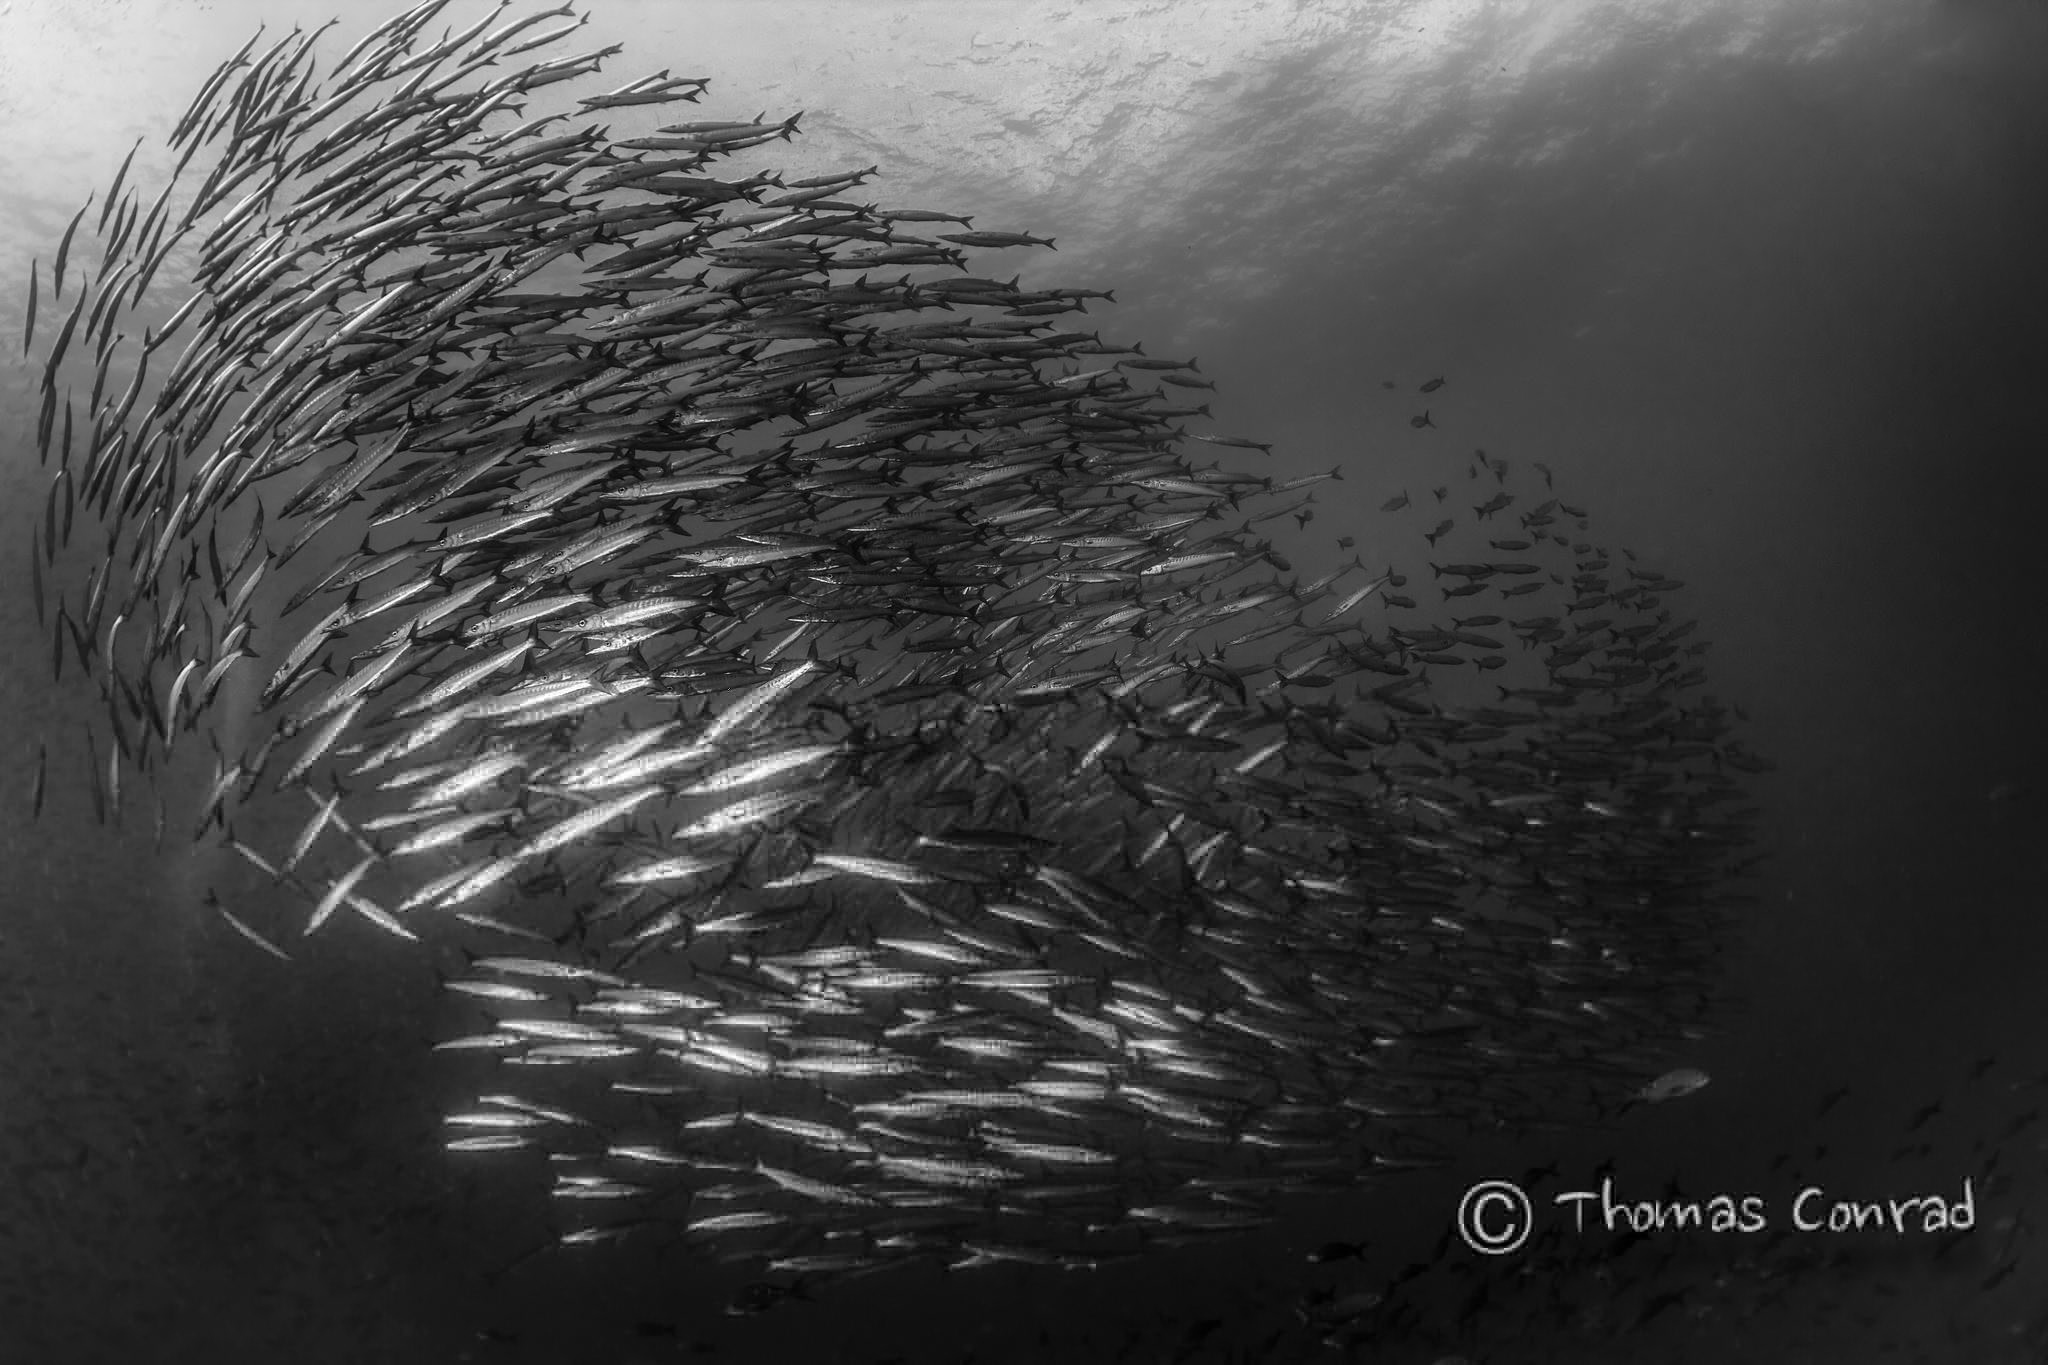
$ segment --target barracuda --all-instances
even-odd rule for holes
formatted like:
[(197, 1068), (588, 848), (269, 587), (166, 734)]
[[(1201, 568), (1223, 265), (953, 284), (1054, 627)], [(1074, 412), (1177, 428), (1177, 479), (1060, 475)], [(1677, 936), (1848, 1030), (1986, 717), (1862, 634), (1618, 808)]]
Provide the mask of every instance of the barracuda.
[[(444, 985), (465, 1017), (442, 1042), (492, 1094), (452, 1106), (453, 1151), (540, 1153), (574, 1244), (664, 1225), (717, 1257), (856, 1273), (925, 1256), (1074, 1265), (1261, 1223), (1286, 1196), (1429, 1160), (1432, 1123), (1531, 1120), (1572, 1086), (1627, 1098), (1669, 1068), (1658, 1047), (1700, 1016), (1752, 819), (1740, 776), (1764, 767), (1711, 698), (1677, 580), (1551, 522), (1583, 513), (1475, 453), (1499, 490), (1481, 503), (1378, 489), (1336, 545), (1375, 548), (1303, 581), (1255, 527), (1290, 516), (1306, 535), (1324, 479), (1370, 476), (1362, 461), (1290, 478), (1199, 465), (1269, 445), (1213, 432), (1168, 394), (1212, 381), (1068, 323), (1097, 292), (970, 275), (975, 251), (1051, 244), (935, 209), (865, 206), (833, 197), (871, 174), (719, 176), (730, 156), (798, 131), (797, 119), (704, 120), (621, 138), (583, 113), (705, 98), (702, 79), (663, 75), (560, 101), (618, 50), (538, 58), (582, 24), (569, 6), (429, 37), (441, 0), (426, 0), (323, 68), (315, 32), (247, 46), (203, 81), (161, 156), (122, 160), (96, 220), (84, 210), (32, 264), (22, 334), (49, 488), (25, 577), (54, 659), (86, 670), (90, 793), (108, 818), (139, 779), (176, 810), (171, 741), (195, 729), (217, 750), (194, 837), (224, 839), (320, 928), (344, 906), (409, 952), (468, 960)], [(209, 896), (223, 934), (279, 960), (277, 905)], [(189, 266), (157, 331), (151, 280)], [(34, 805), (66, 746), (55, 734), (38, 751)], [(1524, 596), (1513, 642), (1475, 632)], [(593, 1092), (629, 1100), (628, 1111), (567, 1118)], [(1412, 588), (1396, 563), (1444, 565)], [(1526, 496), (1520, 528), (1485, 528)]]

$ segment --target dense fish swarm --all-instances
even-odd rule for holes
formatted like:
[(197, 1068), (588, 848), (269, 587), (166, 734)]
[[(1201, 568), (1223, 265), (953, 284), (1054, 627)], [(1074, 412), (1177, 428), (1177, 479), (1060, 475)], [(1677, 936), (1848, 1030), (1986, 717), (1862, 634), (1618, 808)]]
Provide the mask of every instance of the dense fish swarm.
[[(1183, 422), (1198, 374), (1075, 326), (1088, 293), (968, 276), (964, 250), (1034, 240), (852, 198), (872, 169), (802, 181), (709, 174), (732, 153), (792, 135), (797, 122), (681, 121), (632, 138), (580, 119), (698, 98), (704, 81), (661, 75), (545, 113), (529, 109), (544, 86), (590, 75), (613, 50), (518, 62), (576, 29), (565, 8), (430, 39), (428, 0), (316, 73), (313, 33), (247, 46), (211, 77), (175, 128), (176, 173), (154, 194), (114, 181), (75, 253), (83, 210), (32, 295), (24, 348), (45, 340), (38, 446), (57, 471), (31, 558), (60, 677), (71, 656), (108, 702), (89, 760), (102, 814), (192, 730), (212, 736), (211, 784), (177, 816), (295, 892), (217, 910), (269, 952), (339, 916), (465, 957), (450, 986), (477, 1020), (450, 1048), (476, 1088), (447, 1118), (452, 1150), (501, 1153), (552, 1180), (575, 1243), (652, 1229), (792, 1271), (856, 1270), (908, 1257), (1080, 1264), (1265, 1221), (1280, 1194), (1435, 1158), (1444, 1132), (1639, 1087), (1704, 1000), (1728, 875), (1746, 854), (1740, 750), (1665, 599), (1678, 585), (1562, 532), (1584, 516), (1552, 498), (1511, 517), (1508, 465), (1477, 454), (1438, 528), (1506, 538), (1416, 585), (1383, 564), (1303, 583), (1255, 528), (1305, 508), (1304, 485), (1197, 463)], [(60, 576), (56, 551), (79, 540), (91, 570)], [(1457, 602), (1436, 622), (1404, 589)]]

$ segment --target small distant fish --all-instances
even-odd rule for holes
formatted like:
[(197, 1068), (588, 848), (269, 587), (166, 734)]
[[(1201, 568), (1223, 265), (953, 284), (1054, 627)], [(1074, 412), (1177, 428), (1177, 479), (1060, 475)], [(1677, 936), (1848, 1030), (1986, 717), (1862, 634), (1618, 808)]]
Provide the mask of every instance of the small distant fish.
[(1384, 1294), (1376, 1289), (1363, 1288), (1336, 1298), (1329, 1303), (1327, 1310), (1329, 1318), (1340, 1323), (1360, 1316), (1379, 1306), (1384, 1300)]
[(1635, 1098), (1645, 1103), (1661, 1103), (1695, 1093), (1709, 1084), (1710, 1076), (1698, 1068), (1678, 1068), (1661, 1075), (1637, 1091)]
[(28, 355), (32, 339), (38, 304), (39, 261), (32, 258), (30, 277), (30, 284), (23, 341), (23, 354)]
[(768, 1281), (755, 1281), (741, 1287), (726, 1306), (725, 1313), (730, 1316), (748, 1316), (766, 1312), (787, 1301), (796, 1300), (809, 1301), (809, 1296), (800, 1281), (784, 1285)]
[(1327, 1264), (1345, 1259), (1361, 1259), (1364, 1255), (1366, 1248), (1364, 1243), (1334, 1241), (1325, 1243), (1308, 1254), (1307, 1260), (1313, 1264)]
[(53, 297), (61, 299), (67, 262), (73, 237), (92, 201), (93, 196), (89, 195), (86, 204), (82, 206), (67, 228), (59, 244), (53, 271)]
[(1405, 492), (1383, 503), (1380, 510), (1389, 513), (1398, 511), (1410, 505), (1409, 493)]
[(283, 961), (292, 961), (288, 954), (232, 913), (218, 899), (212, 891), (208, 889), (205, 899), (237, 933), (267, 953)]
[(1437, 540), (1450, 531), (1454, 525), (1454, 520), (1447, 518), (1440, 522), (1433, 530), (1427, 533), (1425, 537), (1433, 547)]
[(1436, 426), (1431, 419), (1430, 412), (1426, 409), (1423, 413), (1410, 419), (1411, 427), (1419, 429), (1426, 427), (1432, 427)]
[(1423, 393), (1431, 393), (1443, 386), (1445, 379), (1440, 376), (1428, 380), (1420, 386), (1419, 391)]

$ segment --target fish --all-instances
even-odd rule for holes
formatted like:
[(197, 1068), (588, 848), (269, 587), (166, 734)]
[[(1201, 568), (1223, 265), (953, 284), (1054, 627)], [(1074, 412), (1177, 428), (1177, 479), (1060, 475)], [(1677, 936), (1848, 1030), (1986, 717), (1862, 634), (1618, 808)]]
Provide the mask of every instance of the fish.
[(145, 139), (139, 136), (117, 169), (110, 187), (102, 202), (102, 210), (96, 226), (97, 231), (104, 233), (108, 217), (119, 199), (123, 181), (136, 153)]
[(26, 307), (22, 348), (24, 356), (29, 354), (33, 338), (38, 302), (39, 261), (33, 258), (31, 262), (29, 292)]
[(1433, 428), (1435, 425), (1428, 410), (1409, 419), (1411, 427), (1419, 429), (1427, 427)]
[[(1585, 526), (1570, 545), (1538, 527), (1489, 547), (1474, 519), (1425, 518), (1405, 492), (1383, 504), (1368, 567), (1306, 486), (1234, 467), (1271, 443), (1213, 431), (1197, 359), (1159, 358), (1076, 317), (1113, 294), (995, 276), (984, 253), (1055, 242), (934, 207), (867, 205), (873, 168), (789, 179), (732, 160), (812, 132), (766, 113), (624, 129), (625, 111), (721, 93), (665, 72), (571, 100), (552, 87), (601, 72), (620, 51), (570, 52), (571, 6), (434, 36), (432, 0), (369, 32), (314, 84), (319, 34), (248, 46), (200, 81), (162, 159), (130, 152), (101, 201), (105, 254), (43, 361), (39, 448), (59, 450), (24, 587), (47, 597), (53, 672), (70, 656), (108, 707), (38, 750), (35, 791), (82, 746), (97, 815), (118, 819), (118, 785), (162, 782), (173, 743), (216, 751), (192, 836), (268, 873), (267, 896), (310, 901), (305, 939), (346, 906), (385, 932), (375, 951), (451, 962), (435, 1049), (465, 1054), (440, 1147), (519, 1156), (503, 1179), (556, 1202), (566, 1247), (659, 1230), (751, 1273), (835, 1277), (915, 1264), (1083, 1266), (1263, 1226), (1305, 1191), (1346, 1189), (1432, 1165), (1434, 1126), (1530, 1123), (1702, 1019), (1725, 918), (1752, 863), (1751, 752), (1692, 649), (1684, 584)], [(1457, 612), (1398, 593), (1427, 558), (1450, 565)], [(1535, 474), (1479, 454), (1501, 490), (1481, 519), (1527, 493)], [(212, 898), (237, 935), (288, 961), (275, 944)], [(1482, 634), (1516, 595), (1515, 638)], [(176, 286), (161, 333), (143, 295)]]
[(1694, 1093), (1711, 1083), (1707, 1073), (1696, 1068), (1679, 1068), (1665, 1073), (1649, 1082), (1636, 1092), (1636, 1098), (1645, 1103), (1662, 1103)]
[(206, 894), (208, 902), (231, 928), (242, 937), (273, 957), (288, 963), (292, 960), (288, 954), (227, 909), (209, 889)]
[(1311, 1264), (1327, 1264), (1346, 1259), (1361, 1259), (1365, 1252), (1365, 1244), (1352, 1242), (1334, 1241), (1323, 1244), (1310, 1253), (1307, 1258)]
[(62, 298), (64, 277), (72, 240), (79, 225), (91, 205), (93, 196), (89, 195), (87, 201), (79, 210), (65, 230), (57, 248), (53, 270), (53, 298)]
[(1431, 393), (1442, 387), (1445, 382), (1444, 378), (1440, 376), (1426, 381), (1418, 387), (1421, 393)]
[(374, 853), (364, 857), (347, 873), (333, 882), (316, 905), (303, 933), (309, 936), (319, 928), (344, 901), (364, 875), (380, 860)]
[(1025, 233), (1009, 232), (971, 231), (957, 234), (939, 234), (940, 239), (968, 246), (1000, 249), (1014, 246), (1037, 245), (1055, 249), (1053, 239), (1035, 237)]
[(785, 1302), (805, 1300), (811, 1297), (800, 1280), (785, 1284), (762, 1280), (750, 1282), (737, 1290), (727, 1304), (724, 1311), (729, 1316), (750, 1316), (770, 1311)]

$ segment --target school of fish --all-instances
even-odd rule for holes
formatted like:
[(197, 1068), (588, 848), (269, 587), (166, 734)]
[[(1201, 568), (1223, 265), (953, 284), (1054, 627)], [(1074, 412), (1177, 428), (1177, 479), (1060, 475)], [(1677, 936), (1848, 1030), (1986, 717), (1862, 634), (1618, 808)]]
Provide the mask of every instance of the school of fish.
[(1378, 535), (1342, 570), (1306, 582), (1260, 528), (1312, 516), (1313, 487), (1202, 461), (1263, 444), (1188, 430), (1209, 380), (1079, 324), (1093, 293), (972, 276), (968, 252), (1052, 242), (863, 198), (874, 168), (801, 180), (712, 174), (733, 154), (794, 136), (797, 117), (612, 126), (700, 98), (706, 81), (664, 73), (547, 108), (541, 91), (593, 75), (616, 48), (551, 56), (582, 24), (568, 6), (429, 35), (447, 0), (426, 0), (319, 66), (314, 31), (253, 39), (206, 80), (170, 138), (177, 171), (153, 190), (115, 174), (32, 283), (21, 346), (42, 371), (37, 447), (54, 474), (30, 559), (57, 678), (82, 670), (106, 705), (81, 747), (103, 819), (145, 778), (210, 763), (172, 823), (258, 868), (267, 895), (208, 896), (222, 923), (273, 955), (348, 919), (456, 961), (445, 985), (469, 1022), (439, 1043), (466, 1097), (447, 1113), (447, 1148), (524, 1166), (553, 1187), (570, 1245), (646, 1234), (799, 1275), (861, 1271), (912, 1259), (1085, 1265), (1267, 1222), (1281, 1197), (1434, 1160), (1460, 1128), (1549, 1113), (1576, 1087), (1621, 1099), (1640, 1089), (1713, 998), (1714, 954), (1752, 845), (1744, 750), (1670, 599), (1682, 585), (1586, 539), (1586, 516), (1482, 453), (1449, 465), (1479, 494), (1435, 490), (1427, 582), (1397, 569)]

